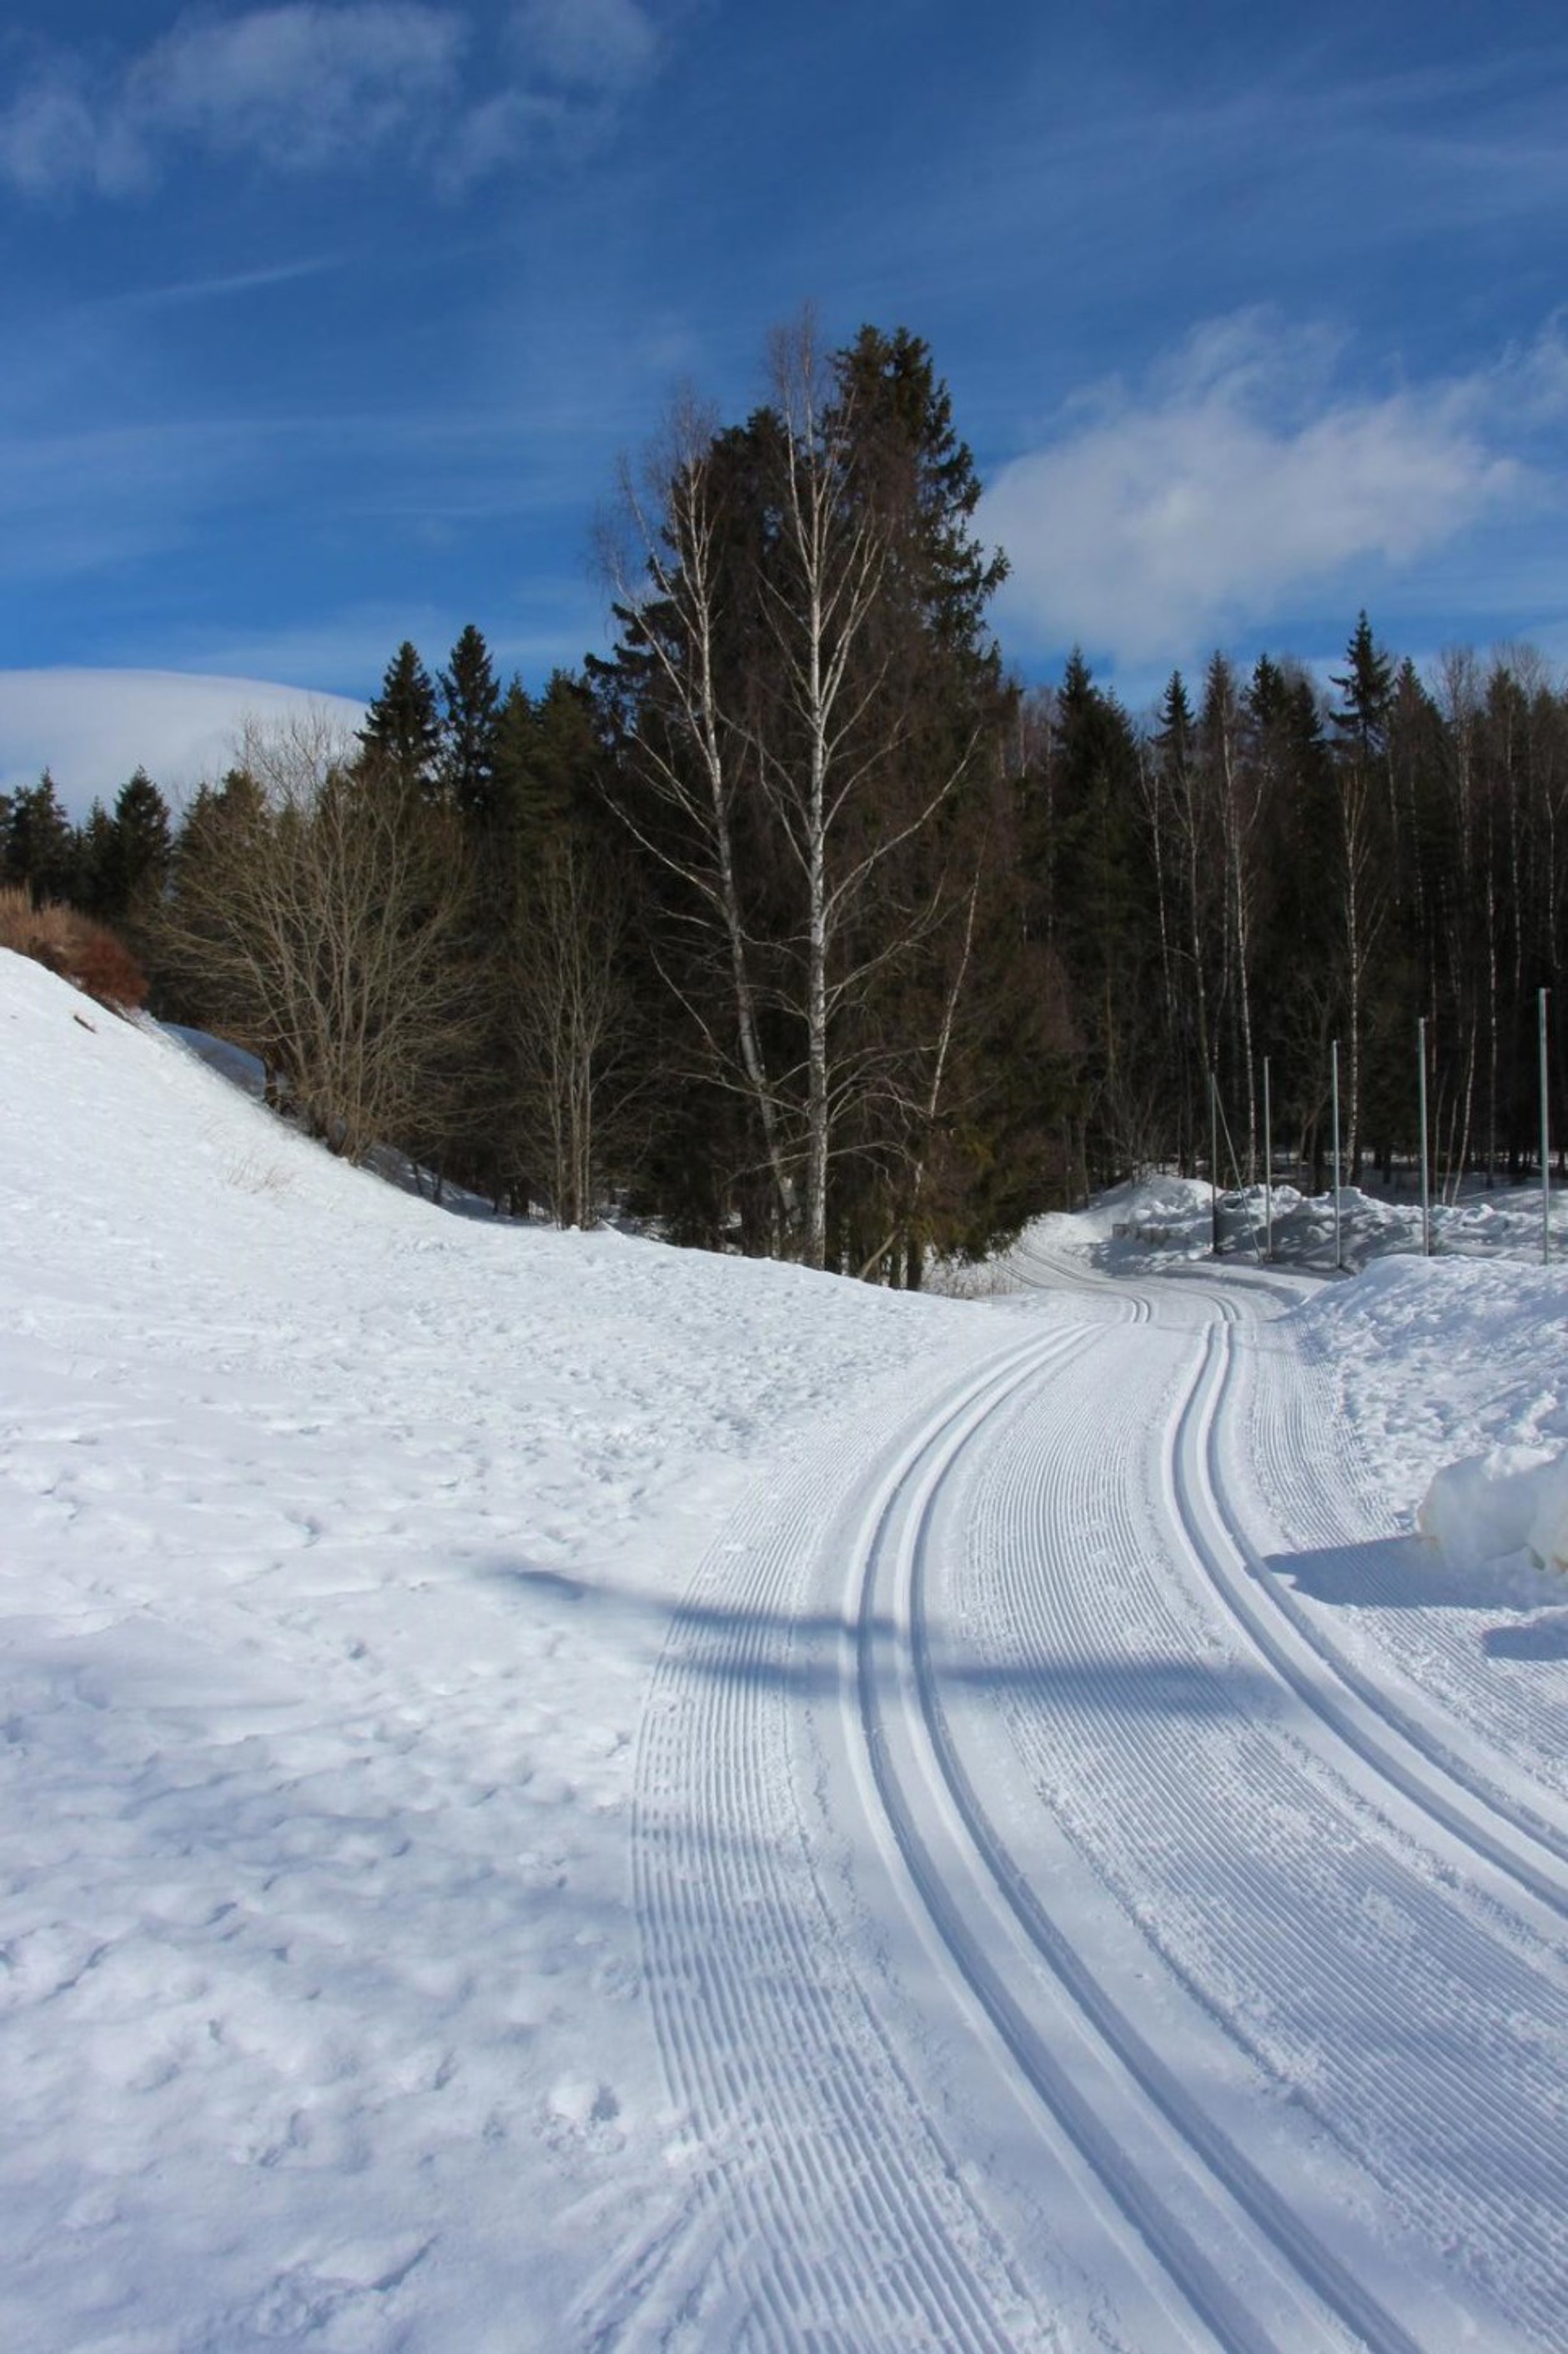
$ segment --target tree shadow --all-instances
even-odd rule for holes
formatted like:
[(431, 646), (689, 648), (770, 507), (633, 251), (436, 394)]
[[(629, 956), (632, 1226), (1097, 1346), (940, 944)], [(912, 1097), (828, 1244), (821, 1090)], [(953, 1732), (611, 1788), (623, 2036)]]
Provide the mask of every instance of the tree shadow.
[[(756, 1688), (772, 1687), (809, 1700), (837, 1698), (859, 1676), (857, 1644), (867, 1636), (875, 1650), (905, 1637), (884, 1617), (863, 1624), (842, 1612), (731, 1604), (702, 1596), (673, 1603), (663, 1592), (642, 1593), (615, 1579), (574, 1580), (546, 1569), (502, 1559), (487, 1564), (481, 1575), (502, 1584), (551, 1599), (614, 1609), (645, 1625), (651, 1651), (667, 1648), (688, 1671)], [(940, 1689), (1044, 1700), (1092, 1720), (1131, 1716), (1211, 1720), (1268, 1702), (1277, 1691), (1273, 1677), (1230, 1661), (1212, 1663), (1154, 1651), (1012, 1649), (1004, 1659), (977, 1654), (970, 1636), (950, 1642), (934, 1629), (930, 1664)]]

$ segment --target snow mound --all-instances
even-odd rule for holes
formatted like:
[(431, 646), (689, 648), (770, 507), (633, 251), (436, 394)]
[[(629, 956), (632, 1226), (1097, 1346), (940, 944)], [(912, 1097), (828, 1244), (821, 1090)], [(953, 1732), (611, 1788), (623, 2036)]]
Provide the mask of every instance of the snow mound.
[(1415, 1514), (1418, 1531), (1455, 1569), (1468, 1569), (1527, 1552), (1535, 1566), (1568, 1573), (1568, 1451), (1554, 1455), (1532, 1447), (1501, 1447), (1445, 1466), (1433, 1479)]

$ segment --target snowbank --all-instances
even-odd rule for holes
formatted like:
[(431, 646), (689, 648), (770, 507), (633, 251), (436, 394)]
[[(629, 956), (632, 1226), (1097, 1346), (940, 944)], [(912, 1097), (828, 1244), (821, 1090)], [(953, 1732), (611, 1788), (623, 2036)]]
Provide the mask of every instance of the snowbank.
[(1510, 1446), (1552, 1450), (1568, 1444), (1568, 1271), (1503, 1261), (1400, 1259), (1382, 1260), (1348, 1284), (1326, 1286), (1294, 1312), (1302, 1339), (1330, 1364), (1347, 1423), (1379, 1472), (1413, 1508), (1436, 1470), (1452, 1461)]
[[(994, 1288), (1005, 1288), (1010, 1273), (1027, 1283), (1029, 1259), (1040, 1251), (1076, 1254), (1103, 1272), (1123, 1275), (1170, 1267), (1209, 1257), (1213, 1239), (1213, 1203), (1206, 1181), (1160, 1174), (1108, 1190), (1079, 1213), (1049, 1214), (1033, 1222), (1012, 1250), (996, 1260)], [(1262, 1185), (1221, 1193), (1219, 1208), (1224, 1256), (1244, 1261), (1259, 1259), (1271, 1233), (1273, 1261), (1281, 1267), (1331, 1271), (1334, 1266), (1334, 1194), (1306, 1195), (1287, 1183), (1273, 1188), (1272, 1209)], [(1435, 1251), (1443, 1257), (1502, 1257), (1539, 1264), (1542, 1235), (1540, 1188), (1530, 1186), (1472, 1193), (1454, 1204), (1435, 1204), (1432, 1215)], [(1419, 1205), (1407, 1198), (1390, 1202), (1347, 1184), (1339, 1190), (1340, 1254), (1342, 1267), (1353, 1272), (1392, 1255), (1419, 1255), (1423, 1246)], [(1567, 1259), (1568, 1235), (1559, 1206), (1552, 1229)]]

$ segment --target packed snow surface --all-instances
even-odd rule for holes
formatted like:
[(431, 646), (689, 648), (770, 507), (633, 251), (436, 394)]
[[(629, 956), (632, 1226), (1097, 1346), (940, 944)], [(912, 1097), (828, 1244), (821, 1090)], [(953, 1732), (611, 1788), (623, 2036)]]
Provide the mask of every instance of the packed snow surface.
[(1513, 1447), (1549, 1466), (1568, 1440), (1568, 1303), (1560, 1269), (1391, 1260), (1348, 1282), (1180, 1263), (1124, 1205), (1032, 1229), (985, 1303), (901, 1298), (793, 1269), (451, 1216), (324, 1157), (154, 1026), (122, 1023), (34, 967), (0, 954), (0, 1216), (6, 1304), (0, 1368), (0, 2344), (42, 2354), (568, 2348), (1552, 2348), (1567, 2341), (1568, 2040), (1568, 1594), (1525, 1553), (1461, 1564), (1415, 1535), (1415, 1511), (1445, 1464)]

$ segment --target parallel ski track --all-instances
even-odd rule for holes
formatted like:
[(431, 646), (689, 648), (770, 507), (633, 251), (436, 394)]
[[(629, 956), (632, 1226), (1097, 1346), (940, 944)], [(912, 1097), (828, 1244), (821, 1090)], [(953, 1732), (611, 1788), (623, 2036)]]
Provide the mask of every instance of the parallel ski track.
[[(1557, 2223), (1568, 2189), (1560, 2097), (1568, 2011), (1562, 1989), (1403, 1861), (1396, 1842), (1368, 1835), (1378, 1787), (1336, 1796), (1331, 1780), (1283, 1729), (1237, 1702), (1202, 1625), (1178, 1608), (1168, 1569), (1106, 1462), (1136, 1458), (1140, 1435), (1137, 1397), (1114, 1392), (1071, 1403), (1046, 1442), (988, 1461), (989, 1478), (974, 1484), (976, 1543), (965, 1599), (1010, 1663), (1016, 1688), (1006, 1708), (1013, 1744), (1040, 1800), (1061, 1810), (1061, 1791), (1078, 1786), (1066, 1827), (1129, 1912), (1165, 1925), (1167, 1957), (1241, 2046), (1252, 2049), (1376, 2179), (1434, 2246), (1483, 2248), (1505, 2309), (1542, 2345), (1561, 2344), (1568, 2306)], [(1208, 1341), (1167, 1446), (1171, 1490), (1191, 1490), (1194, 1431), (1204, 1426)], [(1134, 1620), (1144, 1656), (1107, 1654), (1107, 1571), (1115, 1564), (1115, 1609)], [(1223, 1794), (1211, 1810), (1192, 1804), (1204, 1745)], [(1408, 2342), (1388, 2317), (1372, 2311), (1353, 2322), (1372, 2344)], [(1245, 2204), (1258, 2194), (1226, 2150), (1213, 2150), (1215, 2166)], [(1092, 1763), (1092, 1797), (1084, 1789), (1087, 1749), (1103, 1723), (1114, 1728)], [(1315, 2276), (1324, 2297), (1351, 2318), (1331, 2271)], [(1175, 1679), (1171, 1711), (1158, 1708), (1158, 1674)], [(1086, 1537), (1098, 1532), (1098, 1560), (1085, 1565)], [(1206, 1564), (1192, 1597), (1201, 1614)]]
[[(1478, 2248), (1502, 2308), (1542, 2345), (1559, 2343), (1568, 2290), (1551, 2254), (1568, 2184), (1557, 2081), (1568, 2038), (1568, 1999), (1366, 1824), (1385, 1771), (1380, 1744), (1350, 1742), (1365, 1787), (1337, 1797), (1319, 1760), (1226, 1689), (1199, 1597), (1234, 1607), (1204, 1515), (1224, 1522), (1214, 1428), (1231, 1350), (1210, 1333), (1164, 1446), (1173, 1533), (1195, 1556), (1173, 1595), (1104, 1461), (1137, 1458), (1150, 1401), (1125, 1384), (1086, 1399), (1082, 1442), (1033, 1450), (978, 1492), (975, 1595), (989, 1643), (1012, 1653), (1008, 1728), (1038, 1803), (1053, 1806), (1084, 1758), (1084, 1711), (1054, 1689), (1054, 1663), (1091, 1662), (1100, 1682), (1094, 1712), (1115, 1717), (1114, 1762), (1063, 1825), (1129, 1912), (1186, 1917), (1169, 1962), (1239, 2050), (1254, 2052), (1436, 2247)], [(810, 1584), (810, 1543), (764, 1498), (680, 1614), (645, 1716), (633, 1858), (652, 2003), (669, 2080), (709, 2161), (705, 2191), (726, 2279), (726, 2342), (761, 2348), (937, 2346), (967, 2354), (1044, 2342), (1044, 2328), (954, 2167), (844, 1946), (807, 1840), (789, 1729), (800, 1598)], [(1415, 2339), (1162, 2061), (1063, 1934), (995, 1829), (951, 1739), (928, 1613), (927, 1550), (938, 1498), (1021, 1423), (1016, 1402), (1089, 1353), (1104, 1328), (1068, 1327), (985, 1363), (927, 1422), (881, 1490), (846, 1571), (854, 1702), (875, 1804), (951, 1962), (954, 2005), (978, 2004), (1034, 2091), (1207, 2332), (1233, 2354), (1280, 2345), (1150, 2181), (1128, 2136), (1116, 2143), (1058, 2063), (1028, 1989), (962, 1913), (927, 1842), (932, 1790), (901, 1766), (916, 1717), (960, 1837), (1035, 1956), (1188, 2154), (1200, 2208), (1211, 2183), (1327, 2311), (1376, 2354), (1415, 2354)], [(1106, 1560), (1114, 1558), (1149, 1657), (1206, 1683), (1202, 1717), (1228, 1752), (1222, 1803), (1194, 1810), (1191, 1731), (1150, 1713), (1145, 1659), (1107, 1657)], [(906, 1585), (905, 1666), (887, 1673), (889, 1549)], [(1342, 1732), (1320, 1694), (1270, 1659), (1287, 1690)], [(1100, 1532), (1099, 1564), (1077, 1560), (1084, 1531)], [(1096, 1853), (1096, 1821), (1117, 1834)], [(1248, 1645), (1270, 1656), (1244, 1614)]]
[[(1481, 1651), (1475, 1610), (1409, 1610), (1409, 1568), (1399, 1549), (1374, 1542), (1391, 1536), (1386, 1522), (1370, 1522), (1343, 1467), (1331, 1399), (1313, 1393), (1322, 1372), (1315, 1361), (1291, 1358), (1292, 1379), (1280, 1380), (1277, 1350), (1255, 1350), (1246, 1426), (1249, 1449), (1261, 1491), (1286, 1520), (1296, 1543), (1329, 1553), (1356, 1549), (1359, 1623), (1376, 1627), (1372, 1638), (1394, 1670), (1480, 1746), (1497, 1752), (1515, 1776), (1523, 1763), (1539, 1787), (1540, 1803), (1526, 1804), (1476, 1763), (1462, 1760), (1431, 1730), (1414, 1722), (1336, 1645), (1320, 1615), (1302, 1606), (1272, 1573), (1259, 1580), (1263, 1589), (1350, 1685), (1364, 1693), (1371, 1681), (1390, 1720), (1449, 1774), (1562, 1861), (1568, 1861), (1568, 1838), (1561, 1824), (1562, 1803), (1568, 1797), (1568, 1754), (1563, 1740), (1565, 1670), (1514, 1673)], [(1223, 1479), (1216, 1492), (1224, 1514), (1255, 1569), (1257, 1554), (1245, 1542), (1245, 1519)]]
[(910, 1474), (921, 1480), (913, 1519), (895, 1539), (893, 1526), (904, 1490), (889, 1500), (865, 1549), (859, 1641), (859, 1706), (876, 1788), (911, 1875), (967, 1986), (979, 1999), (1021, 2069), (1219, 2345), (1236, 2351), (1286, 2345), (1238, 2297), (1213, 2258), (1150, 2184), (1132, 2147), (1115, 2142), (1031, 2018), (1026, 1993), (988, 1947), (985, 1924), (968, 1917), (932, 1852), (922, 1825), (931, 1797), (912, 1773), (907, 1785), (893, 1761), (902, 1744), (889, 1721), (888, 1676), (878, 1656), (888, 1615), (886, 1582), (878, 1576), (881, 1550), (896, 1541), (904, 1560), (903, 1615), (906, 1611), (908, 1664), (927, 1738), (958, 1824), (1000, 1900), (1011, 1909), (1031, 1946), (1094, 2033), (1191, 2154), (1202, 2174), (1247, 2217), (1277, 2255), (1372, 2354), (1418, 2354), (1417, 2344), (1215, 2125), (1097, 1981), (1091, 1960), (1076, 1953), (995, 1830), (952, 1743), (934, 1666), (927, 1603), (927, 1553), (932, 1519), (944, 1486), (985, 1423), (1039, 1375), (1032, 1367), (1001, 1384), (979, 1409), (951, 1427)]
[(1234, 1331), (1228, 1317), (1210, 1332), (1208, 1363), (1183, 1416), (1172, 1468), (1178, 1499), (1192, 1545), (1225, 1605), (1276, 1670), (1347, 1744), (1444, 1829), (1568, 1919), (1568, 1831), (1477, 1773), (1325, 1638), (1316, 1622), (1263, 1567), (1229, 1496), (1218, 1434), (1235, 1380)]
[[(767, 2348), (932, 2348), (980, 2354), (1054, 2342), (1048, 2323), (1033, 2321), (1018, 2281), (965, 2189), (842, 1951), (805, 1838), (792, 1780), (789, 1717), (798, 1600), (812, 1564), (799, 1527), (767, 1497), (738, 1524), (677, 1617), (644, 1714), (633, 1844), (634, 1883), (652, 2007), (668, 2079), (709, 2162), (705, 2196), (719, 2213), (719, 2260), (730, 2275), (731, 2338)], [(1067, 1333), (1008, 1353), (1007, 1365), (1071, 1346)], [(997, 1359), (960, 1389), (959, 1405), (997, 1381)], [(835, 1466), (826, 1463), (818, 1485), (831, 1495)]]

